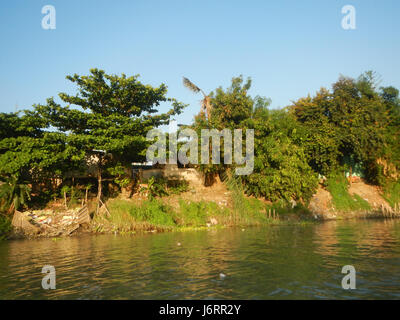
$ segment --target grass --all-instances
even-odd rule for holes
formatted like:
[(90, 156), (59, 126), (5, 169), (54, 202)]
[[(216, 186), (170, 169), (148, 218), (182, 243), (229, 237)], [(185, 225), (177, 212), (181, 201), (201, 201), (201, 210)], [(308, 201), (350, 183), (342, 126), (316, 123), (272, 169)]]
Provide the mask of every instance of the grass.
[(195, 202), (190, 201), (188, 202), (181, 200), (179, 202), (179, 209), (177, 215), (177, 225), (184, 227), (200, 227), (205, 226), (210, 223), (211, 219), (216, 219), (219, 224), (228, 225), (232, 224), (230, 211), (226, 208), (219, 207), (216, 203), (203, 201)]
[(400, 181), (396, 181), (398, 182), (391, 182), (386, 185), (383, 189), (384, 193), (384, 197), (393, 209), (395, 205), (400, 206)]
[(341, 175), (336, 175), (328, 178), (327, 183), (327, 190), (331, 193), (332, 197), (332, 201), (335, 208), (339, 211), (347, 212), (352, 211), (368, 211), (372, 209), (369, 203), (356, 194), (352, 196), (348, 191), (348, 183), (345, 177)]
[(99, 215), (94, 217), (93, 222), (93, 227), (96, 232), (120, 232), (124, 233), (140, 231), (149, 231), (153, 230), (162, 231), (166, 231), (176, 226), (175, 220), (174, 218), (175, 214), (171, 208), (160, 201), (155, 199), (146, 201), (139, 205), (126, 200), (113, 199), (107, 203), (111, 216), (105, 216)]
[(214, 224), (218, 227), (233, 226), (249, 226), (287, 223), (277, 217), (273, 218), (267, 216), (268, 209), (274, 210), (278, 214), (286, 214), (290, 211), (299, 214), (309, 213), (304, 206), (298, 206), (293, 209), (281, 204), (268, 205), (264, 202), (255, 198), (249, 198), (244, 195), (241, 185), (238, 181), (232, 180), (227, 184), (232, 196), (232, 207), (220, 207), (215, 202), (209, 201), (193, 201), (179, 200), (178, 207), (174, 208), (166, 204), (159, 198), (150, 199), (140, 203), (136, 203), (130, 200), (116, 199), (109, 200), (107, 203), (111, 216), (95, 216), (93, 220), (93, 231), (103, 232), (133, 233), (139, 231), (151, 231), (192, 230), (205, 229)]
[(107, 232), (130, 233), (152, 231), (160, 231), (204, 229), (216, 222), (216, 226), (241, 226), (260, 225), (272, 223), (280, 223), (275, 219), (269, 219), (265, 213), (265, 204), (256, 199), (243, 199), (244, 209), (240, 206), (233, 209), (227, 208), (222, 208), (213, 202), (201, 201), (197, 202), (180, 200), (178, 208), (174, 210), (171, 206), (165, 204), (159, 199), (155, 199), (143, 201), (140, 205), (128, 200), (114, 199), (107, 202), (111, 216), (101, 215), (95, 216), (93, 220), (93, 230), (97, 232)]

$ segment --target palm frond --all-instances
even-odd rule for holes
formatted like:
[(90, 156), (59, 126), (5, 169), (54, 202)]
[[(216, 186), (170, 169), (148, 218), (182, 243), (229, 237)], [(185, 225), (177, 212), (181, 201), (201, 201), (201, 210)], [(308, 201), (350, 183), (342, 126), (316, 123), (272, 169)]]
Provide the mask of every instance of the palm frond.
[(185, 77), (183, 77), (183, 83), (185, 87), (186, 87), (192, 91), (196, 93), (200, 92), (202, 90), (198, 87), (188, 79)]

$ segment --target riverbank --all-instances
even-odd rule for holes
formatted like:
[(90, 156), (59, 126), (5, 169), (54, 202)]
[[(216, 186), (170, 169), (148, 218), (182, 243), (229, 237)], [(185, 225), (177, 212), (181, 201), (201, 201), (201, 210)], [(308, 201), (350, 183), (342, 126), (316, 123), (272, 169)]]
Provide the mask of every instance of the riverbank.
[(191, 188), (187, 192), (149, 199), (146, 194), (138, 193), (130, 197), (126, 197), (122, 194), (115, 198), (108, 199), (103, 207), (96, 214), (96, 200), (89, 201), (85, 207), (91, 218), (90, 222), (78, 223), (83, 219), (78, 216), (80, 207), (65, 209), (64, 204), (60, 202), (49, 204), (45, 209), (17, 214), (25, 221), (14, 226), (11, 238), (18, 238), (57, 237), (78, 234), (83, 232), (96, 234), (103, 233), (133, 234), (138, 233), (195, 230), (212, 228), (241, 227), (307, 223), (313, 220), (308, 209), (300, 205), (294, 208), (270, 203), (264, 200), (244, 196), (242, 190), (228, 190), (224, 183), (218, 183), (210, 187), (201, 187)]
[[(18, 220), (14, 214), (12, 233), (10, 224), (2, 219), (3, 238), (15, 238), (58, 237), (74, 235), (83, 232), (97, 234), (102, 233), (125, 234), (148, 233), (193, 230), (216, 228), (300, 224), (329, 220), (379, 218), (400, 218), (400, 206), (395, 203), (393, 208), (385, 198), (382, 190), (375, 186), (371, 186), (360, 180), (347, 188), (343, 188), (340, 183), (335, 182), (333, 186), (327, 187), (321, 184), (307, 207), (294, 201), (290, 204), (283, 202), (272, 203), (265, 200), (245, 196), (242, 189), (228, 189), (224, 183), (219, 182), (210, 187), (197, 186), (189, 188), (186, 192), (150, 199), (144, 193), (137, 193), (130, 197), (125, 197), (121, 193), (118, 197), (108, 199), (104, 207), (96, 213), (96, 200), (89, 201), (82, 210), (76, 203), (74, 208), (66, 209), (63, 203), (56, 202), (48, 205), (47, 209), (18, 213)], [(16, 225), (15, 220), (20, 221)]]

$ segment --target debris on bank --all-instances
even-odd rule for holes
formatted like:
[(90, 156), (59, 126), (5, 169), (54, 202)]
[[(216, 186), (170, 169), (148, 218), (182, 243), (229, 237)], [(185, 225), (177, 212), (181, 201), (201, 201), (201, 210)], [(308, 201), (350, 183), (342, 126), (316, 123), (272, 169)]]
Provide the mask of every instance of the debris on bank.
[(15, 211), (12, 221), (12, 225), (17, 234), (30, 237), (49, 237), (66, 236), (70, 235), (76, 231), (81, 227), (86, 229), (89, 225), (91, 220), (87, 206), (84, 207), (62, 211), (55, 211), (50, 209), (29, 211), (23, 212)]

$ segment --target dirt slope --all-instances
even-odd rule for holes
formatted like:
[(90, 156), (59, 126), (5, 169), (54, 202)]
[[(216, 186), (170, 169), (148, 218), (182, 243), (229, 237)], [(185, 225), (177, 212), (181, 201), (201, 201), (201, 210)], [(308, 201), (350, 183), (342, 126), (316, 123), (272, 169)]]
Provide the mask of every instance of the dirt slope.
[(362, 181), (352, 182), (349, 188), (349, 194), (352, 195), (356, 194), (369, 203), (372, 209), (371, 212), (366, 213), (364, 212), (339, 212), (333, 207), (331, 194), (321, 186), (320, 186), (310, 202), (309, 208), (313, 214), (315, 218), (324, 219), (324, 220), (328, 219), (345, 218), (354, 217), (372, 214), (379, 214), (383, 211), (390, 212), (392, 209), (382, 196), (381, 191), (379, 187), (370, 185)]

